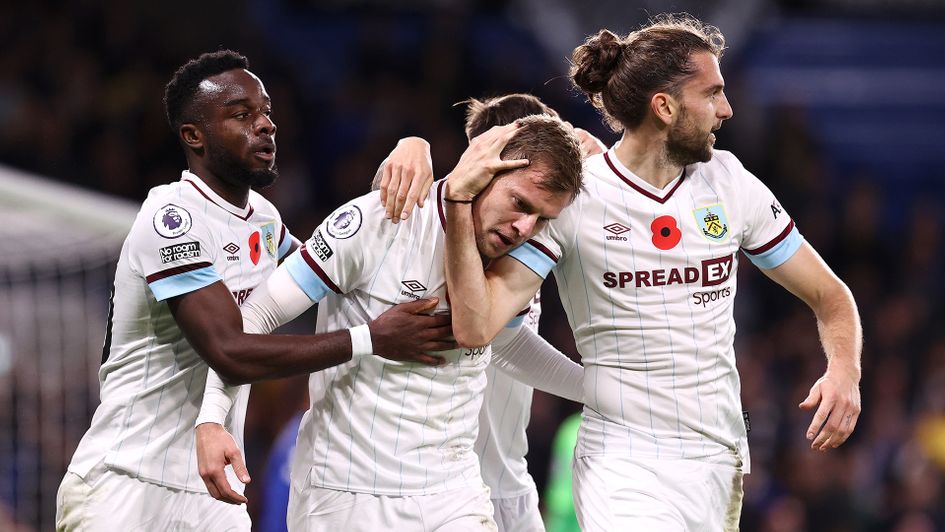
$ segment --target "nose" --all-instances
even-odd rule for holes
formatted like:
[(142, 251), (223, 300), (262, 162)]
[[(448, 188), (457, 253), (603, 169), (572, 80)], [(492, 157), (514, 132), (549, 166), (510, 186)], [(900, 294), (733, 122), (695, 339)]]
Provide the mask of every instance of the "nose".
[(539, 215), (536, 213), (534, 214), (524, 214), (511, 225), (521, 237), (528, 238), (534, 236), (538, 226)]
[(277, 127), (271, 117), (265, 114), (260, 114), (254, 125), (256, 134), (265, 134), (271, 136), (275, 134)]
[(733, 114), (733, 110), (724, 92), (723, 91), (721, 104), (718, 108), (717, 113), (719, 120), (726, 120), (732, 118)]

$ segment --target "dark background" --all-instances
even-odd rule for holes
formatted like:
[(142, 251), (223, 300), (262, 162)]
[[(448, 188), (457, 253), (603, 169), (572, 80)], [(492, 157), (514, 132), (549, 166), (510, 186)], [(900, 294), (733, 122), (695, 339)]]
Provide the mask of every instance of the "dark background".
[[(179, 64), (202, 52), (228, 46), (245, 54), (271, 94), (278, 131), (280, 181), (267, 192), (296, 236), (303, 239), (335, 206), (366, 191), (378, 165), (401, 136), (418, 135), (431, 141), (436, 175), (445, 176), (464, 148), (462, 99), (520, 91), (535, 93), (567, 119), (612, 144), (617, 138), (572, 88), (566, 76), (569, 51), (602, 26), (623, 34), (658, 12), (687, 10), (724, 30), (729, 48), (721, 63), (734, 116), (719, 132), (717, 147), (732, 151), (775, 192), (802, 232), (854, 292), (864, 321), (863, 414), (851, 441), (826, 455), (809, 450), (804, 435), (810, 416), (796, 408), (825, 367), (811, 311), (744, 262), (739, 281), (737, 349), (745, 407), (752, 415), (752, 474), (747, 477), (742, 529), (776, 531), (945, 530), (945, 335), (943, 331), (942, 251), (945, 145), (945, 11), (940, 1), (846, 1), (572, 2), (564, 0), (422, 1), (284, 1), (128, 2), (71, 1), (4, 4), (0, 18), (0, 162), (55, 179), (141, 202), (150, 187), (178, 179), (186, 161), (162, 114), (163, 87)], [(248, 466), (259, 480), (272, 439), (304, 401), (304, 378), (265, 383), (254, 388), (247, 433)], [(550, 442), (560, 420), (576, 407), (536, 393), (531, 426), (530, 467), (540, 487), (545, 483)], [(574, 356), (573, 341), (553, 288), (545, 286), (542, 334)], [(249, 489), (254, 516), (259, 510), (258, 482)], [(13, 516), (23, 527), (35, 526), (36, 516)], [(12, 503), (17, 494), (2, 494), (0, 505)]]

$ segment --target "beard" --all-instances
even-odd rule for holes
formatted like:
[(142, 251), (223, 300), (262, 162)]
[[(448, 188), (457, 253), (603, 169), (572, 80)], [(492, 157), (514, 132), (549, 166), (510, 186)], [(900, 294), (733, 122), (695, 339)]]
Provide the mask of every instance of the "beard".
[(274, 183), (278, 176), (278, 169), (274, 161), (271, 168), (257, 169), (252, 169), (243, 161), (230, 152), (213, 143), (207, 143), (207, 164), (213, 173), (230, 184), (239, 185), (247, 185), (252, 188), (257, 189), (268, 187)]
[(712, 132), (704, 133), (689, 119), (688, 114), (683, 107), (678, 123), (670, 129), (666, 143), (666, 155), (670, 161), (681, 166), (686, 166), (693, 163), (710, 161), (712, 157), (712, 148), (713, 144), (709, 136)]

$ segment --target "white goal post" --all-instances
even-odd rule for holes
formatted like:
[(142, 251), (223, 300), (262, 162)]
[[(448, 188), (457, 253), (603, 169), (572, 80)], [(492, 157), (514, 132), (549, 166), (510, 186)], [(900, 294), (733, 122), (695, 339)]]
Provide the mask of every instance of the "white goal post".
[(109, 296), (120, 248), (138, 209), (138, 204), (41, 178), (0, 164), (0, 370), (0, 529), (11, 530), (17, 525), (38, 530), (54, 530), (56, 488), (98, 402), (98, 377)]

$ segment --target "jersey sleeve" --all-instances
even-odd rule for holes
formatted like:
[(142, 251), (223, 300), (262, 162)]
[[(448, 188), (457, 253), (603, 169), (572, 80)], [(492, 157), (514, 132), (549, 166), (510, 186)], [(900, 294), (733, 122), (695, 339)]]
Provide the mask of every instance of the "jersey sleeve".
[(509, 256), (517, 260), (541, 277), (546, 278), (550, 271), (556, 266), (560, 259), (572, 245), (576, 237), (577, 221), (581, 207), (579, 197), (573, 204), (564, 209), (559, 217), (549, 222), (540, 232), (520, 246), (509, 252)]
[(281, 225), (277, 256), (278, 260), (284, 259), (289, 252), (292, 246), (293, 236), (284, 224), (280, 221), (280, 227)]
[(186, 207), (171, 203), (156, 203), (146, 202), (139, 213), (128, 239), (128, 258), (133, 269), (143, 276), (156, 300), (161, 301), (203, 288), (221, 279), (213, 265), (216, 251), (211, 229), (206, 220), (196, 212), (190, 212)]
[(366, 273), (371, 273), (379, 255), (372, 253), (383, 242), (389, 242), (389, 232), (397, 229), (396, 225), (385, 222), (376, 192), (356, 199), (340, 207), (325, 219), (299, 249), (284, 261), (284, 265), (297, 284), (313, 302), (321, 301), (330, 291), (339, 294), (346, 293), (357, 287)]
[(767, 186), (766, 186), (732, 157), (725, 162), (727, 166), (737, 166), (734, 170), (741, 173), (738, 180), (740, 191), (743, 196), (743, 204), (745, 223), (741, 246), (747, 257), (759, 268), (770, 269), (779, 266), (793, 256), (803, 243), (803, 238), (791, 217), (784, 209)]

